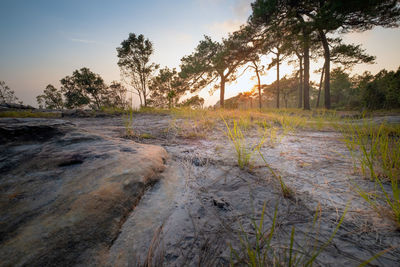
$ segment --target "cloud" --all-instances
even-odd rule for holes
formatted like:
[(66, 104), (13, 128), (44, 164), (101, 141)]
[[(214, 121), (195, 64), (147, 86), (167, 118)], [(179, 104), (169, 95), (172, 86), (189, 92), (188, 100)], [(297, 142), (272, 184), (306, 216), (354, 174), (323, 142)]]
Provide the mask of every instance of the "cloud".
[(251, 4), (254, 0), (236, 0), (234, 1), (230, 1), (230, 5), (229, 7), (232, 12), (232, 15), (230, 19), (220, 22), (216, 22), (207, 26), (207, 28), (211, 33), (212, 36), (218, 38), (222, 37), (226, 37), (230, 33), (239, 30), (241, 25), (244, 25), (251, 13)]
[(96, 42), (92, 40), (80, 39), (73, 38), (69, 38), (70, 41), (74, 42), (83, 43), (87, 44), (96, 43)]
[(227, 34), (235, 31), (240, 29), (240, 26), (244, 24), (242, 21), (238, 20), (228, 20), (221, 22), (217, 22), (212, 24), (207, 27), (211, 32), (213, 36), (219, 36), (217, 37), (227, 36)]
[(236, 1), (232, 8), (235, 15), (239, 20), (247, 20), (247, 19), (251, 12), (251, 2), (252, 4), (253, 0), (239, 0), (237, 1)]

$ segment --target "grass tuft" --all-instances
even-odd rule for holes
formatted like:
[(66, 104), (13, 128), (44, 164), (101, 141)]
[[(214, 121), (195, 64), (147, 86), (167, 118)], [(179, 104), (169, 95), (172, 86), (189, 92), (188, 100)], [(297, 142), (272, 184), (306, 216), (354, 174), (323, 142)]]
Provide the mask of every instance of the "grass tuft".
[(246, 138), (244, 133), (241, 129), (239, 125), (236, 120), (233, 120), (233, 126), (231, 129), (225, 119), (222, 116), (222, 120), (223, 120), (227, 129), (226, 134), (231, 142), (233, 143), (236, 152), (237, 158), (238, 166), (242, 169), (249, 166), (252, 155), (258, 150), (259, 150), (262, 145), (265, 141), (265, 134), (258, 143), (251, 146), (247, 144)]
[[(375, 183), (376, 192), (371, 193), (366, 191), (356, 184), (354, 184), (355, 189), (362, 198), (369, 203), (372, 208), (382, 215), (392, 217), (400, 229), (400, 190), (399, 186), (400, 174), (400, 126), (389, 126), (384, 123), (379, 125), (375, 125), (365, 120), (361, 125), (351, 124), (346, 125), (342, 130), (345, 143), (354, 161), (355, 166), (360, 168), (363, 175)], [(382, 208), (381, 203), (385, 203), (387, 208)]]
[[(288, 244), (273, 244), (272, 242), (276, 232), (278, 213), (278, 204), (276, 205), (272, 221), (272, 226), (268, 229), (264, 229), (264, 218), (266, 206), (265, 201), (258, 224), (255, 218), (251, 219), (251, 224), (254, 232), (250, 234), (245, 232), (241, 224), (239, 239), (240, 248), (236, 251), (230, 243), (231, 257), (230, 266), (249, 266), (253, 267), (272, 266), (287, 266), (291, 267), (298, 266), (312, 266), (317, 258), (327, 247), (332, 241), (343, 222), (346, 213), (349, 205), (347, 205), (339, 221), (329, 239), (321, 245), (315, 239), (314, 235), (310, 236), (311, 230), (316, 230), (316, 222), (321, 212), (317, 209), (310, 231), (300, 238), (296, 235), (294, 226), (292, 227)], [(297, 239), (304, 241), (304, 244), (295, 246)], [(276, 237), (275, 239), (281, 239)]]

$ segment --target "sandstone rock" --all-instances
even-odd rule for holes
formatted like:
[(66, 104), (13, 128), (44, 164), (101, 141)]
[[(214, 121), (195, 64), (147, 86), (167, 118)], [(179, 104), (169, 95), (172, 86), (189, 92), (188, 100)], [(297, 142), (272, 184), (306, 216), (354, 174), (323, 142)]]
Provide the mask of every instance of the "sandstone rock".
[(134, 142), (115, 138), (109, 138), (78, 129), (71, 123), (61, 120), (27, 119), (0, 119), (0, 266), (46, 266), (97, 265), (102, 260), (96, 257), (100, 252), (110, 247), (118, 235), (120, 227), (138, 202), (148, 186), (156, 182), (164, 168), (167, 153), (162, 147), (138, 144)]

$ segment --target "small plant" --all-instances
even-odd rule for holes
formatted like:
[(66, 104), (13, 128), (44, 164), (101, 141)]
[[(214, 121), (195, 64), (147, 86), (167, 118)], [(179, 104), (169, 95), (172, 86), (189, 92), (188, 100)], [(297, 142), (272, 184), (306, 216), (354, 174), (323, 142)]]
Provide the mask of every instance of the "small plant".
[(252, 146), (250, 146), (247, 144), (245, 136), (243, 132), (240, 128), (236, 120), (233, 120), (233, 128), (231, 129), (228, 124), (223, 117), (222, 117), (227, 129), (226, 133), (229, 139), (233, 144), (237, 155), (237, 159), (238, 165), (241, 169), (243, 169), (248, 166), (249, 166), (250, 160), (252, 156), (262, 145), (265, 141), (265, 134), (261, 139), (259, 143)]
[(128, 109), (130, 110), (126, 113), (126, 117), (124, 118), (125, 126), (125, 135), (128, 136), (134, 136), (133, 125), (133, 111), (132, 109)]
[(142, 139), (155, 139), (155, 138), (152, 134), (148, 133), (143, 133), (139, 135), (139, 138)]
[(284, 182), (281, 176), (276, 173), (270, 166), (266, 161), (263, 155), (259, 149), (259, 153), (264, 162), (266, 166), (270, 171), (275, 178), (279, 181), (282, 194), (285, 198), (292, 198), (294, 194), (294, 193)]
[[(400, 228), (400, 190), (399, 186), (400, 176), (400, 127), (390, 127), (384, 124), (377, 126), (365, 121), (362, 125), (357, 125), (349, 124), (343, 130), (344, 140), (354, 160), (356, 166), (360, 166), (363, 175), (370, 178), (370, 180), (375, 182), (375, 187), (379, 194), (367, 192), (354, 183), (355, 188), (359, 195), (369, 203), (374, 210), (385, 216), (385, 210), (389, 210), (390, 215), (397, 223)], [(385, 183), (390, 183), (390, 191), (384, 188)], [(387, 205), (388, 209), (382, 209), (381, 201)]]
[(264, 219), (266, 203), (264, 203), (259, 224), (255, 219), (251, 219), (251, 223), (254, 233), (250, 234), (245, 232), (242, 226), (239, 238), (240, 244), (240, 250), (235, 250), (230, 244), (231, 256), (231, 266), (249, 266), (253, 267), (270, 266), (312, 266), (316, 259), (320, 254), (332, 241), (343, 221), (349, 205), (347, 205), (336, 227), (327, 241), (321, 245), (315, 239), (315, 235), (311, 236), (312, 230), (315, 230), (317, 222), (320, 212), (317, 210), (314, 216), (312, 227), (300, 240), (304, 240), (304, 244), (295, 246), (297, 243), (295, 239), (295, 226), (292, 227), (290, 237), (287, 244), (273, 244), (273, 238), (276, 232), (278, 213), (278, 206), (276, 205), (272, 222), (272, 226), (268, 229), (264, 229)]

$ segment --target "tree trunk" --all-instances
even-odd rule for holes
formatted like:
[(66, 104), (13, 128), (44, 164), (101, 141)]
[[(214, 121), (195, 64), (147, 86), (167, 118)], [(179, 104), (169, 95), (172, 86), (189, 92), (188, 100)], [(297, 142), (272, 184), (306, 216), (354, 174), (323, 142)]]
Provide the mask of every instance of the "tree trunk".
[(299, 57), (300, 69), (300, 77), (298, 97), (298, 108), (301, 109), (303, 105), (302, 106), (303, 96), (303, 58), (301, 57)]
[(278, 51), (277, 56), (277, 100), (276, 105), (277, 103), (277, 109), (279, 109), (280, 105), (279, 106), (280, 98), (280, 85), (279, 81), (280, 79), (280, 75), (279, 71), (280, 71), (279, 67), (280, 55)]
[(262, 107), (262, 102), (261, 87), (259, 72), (257, 66), (256, 68), (256, 72), (258, 84), (259, 101), (259, 106), (260, 112)]
[(324, 78), (325, 67), (325, 63), (322, 69), (321, 77), (319, 87), (318, 95), (317, 99), (316, 108), (319, 108), (320, 98), (321, 91), (322, 87), (322, 83)]
[(220, 107), (222, 108), (226, 107), (224, 105), (224, 101), (225, 85), (225, 77), (224, 75), (220, 75), (220, 80), (221, 78), (220, 83)]
[(309, 73), (310, 69), (309, 46), (309, 35), (306, 31), (306, 29), (303, 29), (304, 42), (303, 46), (304, 50), (304, 87), (303, 85), (304, 91), (304, 110), (310, 110), (309, 95)]
[(330, 51), (329, 44), (326, 37), (325, 33), (321, 30), (319, 30), (319, 34), (321, 39), (324, 50), (325, 66), (325, 73), (324, 88), (325, 98), (324, 96), (325, 101), (324, 101), (326, 110), (331, 108), (330, 89)]
[[(140, 107), (143, 107), (142, 95), (140, 90), (137, 90), (138, 92), (139, 97), (140, 101)], [(133, 102), (133, 96), (132, 98), (132, 104)]]

